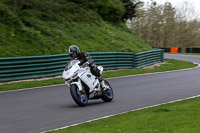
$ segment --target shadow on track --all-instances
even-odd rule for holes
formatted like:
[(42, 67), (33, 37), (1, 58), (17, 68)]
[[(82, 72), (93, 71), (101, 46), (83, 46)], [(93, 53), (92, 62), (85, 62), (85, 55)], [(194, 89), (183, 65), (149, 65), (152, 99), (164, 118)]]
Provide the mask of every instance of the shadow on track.
[[(65, 108), (66, 109), (66, 108), (87, 108), (87, 107), (92, 107), (92, 106), (103, 106), (104, 104), (108, 104), (111, 103), (111, 102), (105, 102), (101, 100), (98, 101), (98, 100), (93, 101), (91, 100), (89, 101), (87, 106), (81, 107), (77, 105), (76, 103), (72, 103), (70, 105), (68, 104), (68, 105), (63, 105), (62, 108)], [(112, 101), (112, 102), (114, 102)]]

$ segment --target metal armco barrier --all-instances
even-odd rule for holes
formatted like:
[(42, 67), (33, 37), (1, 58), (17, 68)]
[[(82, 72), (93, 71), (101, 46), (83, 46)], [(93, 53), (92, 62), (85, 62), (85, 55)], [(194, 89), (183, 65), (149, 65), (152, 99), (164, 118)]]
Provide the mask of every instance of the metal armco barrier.
[[(64, 70), (65, 65), (68, 63), (69, 59), (69, 55), (67, 54), (60, 54), (58, 55), (34, 56), (20, 57), (16, 57), (0, 58), (0, 82), (4, 82), (11, 81), (26, 79), (36, 78), (40, 78), (61, 75), (63, 70)], [(125, 52), (102, 52), (90, 53), (90, 54), (95, 61), (95, 64), (103, 66), (105, 71), (106, 70), (127, 69), (140, 68), (163, 61), (163, 50), (151, 50), (153, 51), (148, 51), (139, 53)]]
[(163, 50), (151, 50), (153, 51), (149, 51), (138, 53), (135, 54), (134, 63), (134, 68), (140, 68), (154, 64), (159, 62), (163, 62), (164, 55)]

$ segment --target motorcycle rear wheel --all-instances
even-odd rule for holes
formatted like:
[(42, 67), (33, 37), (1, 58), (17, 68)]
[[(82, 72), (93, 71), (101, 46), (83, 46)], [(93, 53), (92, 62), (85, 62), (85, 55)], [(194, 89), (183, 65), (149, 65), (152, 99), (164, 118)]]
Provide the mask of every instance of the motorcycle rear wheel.
[(74, 84), (70, 86), (70, 92), (73, 99), (80, 107), (86, 106), (88, 103), (88, 97), (86, 92), (85, 91), (84, 89), (81, 93), (79, 90), (77, 85)]

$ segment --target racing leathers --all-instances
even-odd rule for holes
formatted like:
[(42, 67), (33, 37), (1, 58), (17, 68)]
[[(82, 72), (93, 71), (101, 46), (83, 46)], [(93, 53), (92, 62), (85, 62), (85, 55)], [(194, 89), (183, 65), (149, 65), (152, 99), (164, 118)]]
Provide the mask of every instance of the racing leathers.
[(101, 77), (100, 71), (94, 63), (94, 61), (90, 55), (86, 52), (80, 52), (77, 58), (80, 62), (79, 65), (82, 66), (88, 65), (89, 66), (92, 73), (94, 75), (97, 77)]
[(96, 76), (99, 80), (102, 88), (104, 89), (105, 88), (105, 84), (101, 76), (102, 76), (100, 71), (96, 65), (94, 64), (94, 60), (92, 58), (89, 54), (90, 53), (84, 52), (80, 52), (75, 59), (76, 59), (80, 61), (79, 65), (84, 67), (88, 65), (90, 68), (91, 73)]

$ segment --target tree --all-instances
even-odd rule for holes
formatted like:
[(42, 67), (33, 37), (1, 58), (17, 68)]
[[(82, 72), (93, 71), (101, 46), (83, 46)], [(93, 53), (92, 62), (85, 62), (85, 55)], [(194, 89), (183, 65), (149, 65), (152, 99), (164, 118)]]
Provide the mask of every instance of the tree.
[(136, 9), (136, 15), (137, 16), (132, 19), (131, 28), (136, 32), (148, 43), (153, 47), (161, 48), (178, 47), (182, 47), (184, 53), (185, 52), (185, 48), (188, 47), (192, 46), (196, 46), (200, 44), (200, 23), (197, 15), (195, 15), (191, 8), (188, 4), (184, 3), (181, 8), (178, 9), (173, 7), (171, 3), (167, 2), (163, 5), (157, 5), (157, 3), (152, 0), (150, 4), (145, 6), (148, 8), (141, 7)]
[(126, 10), (125, 13), (122, 18), (123, 21), (127, 21), (128, 19), (132, 20), (133, 17), (136, 17), (136, 9), (139, 4), (144, 3), (138, 0), (123, 0), (124, 6)]

